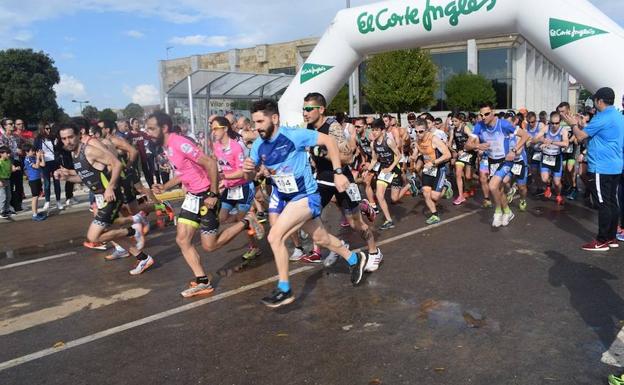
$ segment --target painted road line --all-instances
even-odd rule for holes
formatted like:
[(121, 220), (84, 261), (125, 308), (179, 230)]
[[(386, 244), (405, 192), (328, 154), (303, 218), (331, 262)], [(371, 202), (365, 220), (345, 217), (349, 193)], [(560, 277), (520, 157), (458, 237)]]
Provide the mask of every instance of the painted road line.
[(73, 251), (75, 252), (68, 252), (60, 254), (50, 256), (36, 259), (20, 262), (3, 266), (0, 266), (0, 270), (4, 270), (17, 267), (31, 264), (45, 261), (52, 260), (60, 258), (77, 254), (77, 252)]
[[(45, 349), (7, 361), (0, 363), (0, 372), (14, 367), (82, 345), (131, 329), (163, 319), (178, 314), (245, 292), (279, 280), (277, 274), (275, 276), (219, 294), (159, 313), (137, 320), (108, 329), (91, 335), (67, 342), (60, 346)], [(421, 233), (464, 218), (474, 214), (481, 210), (477, 209), (443, 221), (437, 224), (431, 225), (421, 228), (378, 242), (378, 246), (402, 239), (416, 234)], [(290, 271), (289, 275), (291, 276), (318, 268), (318, 266), (306, 266)]]

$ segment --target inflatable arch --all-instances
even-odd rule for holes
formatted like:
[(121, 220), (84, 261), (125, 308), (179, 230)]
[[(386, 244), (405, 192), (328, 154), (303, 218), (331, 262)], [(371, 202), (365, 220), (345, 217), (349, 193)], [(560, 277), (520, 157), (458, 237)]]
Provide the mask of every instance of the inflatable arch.
[(369, 54), (447, 42), (515, 33), (519, 33), (547, 58), (562, 67), (592, 92), (603, 86), (611, 86), (616, 91), (616, 104), (624, 92), (624, 50), (624, 30), (617, 24), (586, 0), (400, 0), (382, 2), (360, 7), (340, 10), (280, 100), (279, 105), (283, 123), (297, 124), (302, 121), (301, 109), (304, 96), (309, 92), (321, 92), (328, 100), (332, 99), (359, 63)]

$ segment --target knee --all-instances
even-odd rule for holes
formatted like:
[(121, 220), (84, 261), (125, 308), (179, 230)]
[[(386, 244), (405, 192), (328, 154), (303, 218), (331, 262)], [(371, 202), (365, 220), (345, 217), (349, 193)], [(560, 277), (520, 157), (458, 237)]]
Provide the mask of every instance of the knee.
[(176, 237), (176, 244), (181, 248), (186, 248), (190, 246), (191, 245), (191, 241), (186, 235), (182, 234), (178, 234)]
[(318, 245), (322, 247), (326, 247), (329, 243), (329, 236), (327, 232), (325, 231), (316, 231), (312, 236), (313, 242)]
[(283, 235), (271, 229), (267, 237), (267, 240), (271, 246), (273, 246), (277, 245), (281, 242), (283, 241)]
[(202, 239), (201, 243), (202, 249), (208, 252), (212, 252), (217, 250), (216, 244), (214, 241), (210, 241)]

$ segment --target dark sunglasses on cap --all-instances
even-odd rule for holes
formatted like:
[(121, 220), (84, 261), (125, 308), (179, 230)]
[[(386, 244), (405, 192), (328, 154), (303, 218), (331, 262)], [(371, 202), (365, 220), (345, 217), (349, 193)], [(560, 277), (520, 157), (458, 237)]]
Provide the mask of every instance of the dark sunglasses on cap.
[(322, 107), (320, 106), (304, 106), (303, 109), (303, 111), (310, 112), (314, 110), (314, 109), (318, 109)]

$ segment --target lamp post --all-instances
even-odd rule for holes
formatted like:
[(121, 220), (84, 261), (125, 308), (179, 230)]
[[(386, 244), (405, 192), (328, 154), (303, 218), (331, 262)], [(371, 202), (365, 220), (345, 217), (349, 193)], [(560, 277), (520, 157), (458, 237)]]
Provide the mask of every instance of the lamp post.
[(87, 104), (91, 101), (86, 100), (84, 101), (73, 99), (72, 100), (73, 103), (78, 103), (80, 108), (80, 113), (81, 115), (83, 110), (82, 106), (83, 104)]
[(169, 60), (169, 51), (174, 48), (173, 46), (169, 46), (167, 47), (166, 48), (166, 59)]

